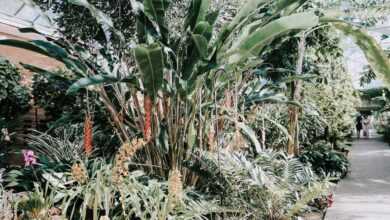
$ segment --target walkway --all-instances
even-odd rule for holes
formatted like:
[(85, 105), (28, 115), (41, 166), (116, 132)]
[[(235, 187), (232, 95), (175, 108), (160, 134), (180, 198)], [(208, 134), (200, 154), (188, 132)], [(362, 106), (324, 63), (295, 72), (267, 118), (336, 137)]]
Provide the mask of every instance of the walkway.
[(335, 195), (335, 202), (332, 208), (328, 209), (326, 220), (390, 220), (390, 147), (386, 144), (377, 138), (375, 139), (364, 139), (354, 142), (351, 154), (351, 164), (352, 162), (351, 172), (337, 187)]

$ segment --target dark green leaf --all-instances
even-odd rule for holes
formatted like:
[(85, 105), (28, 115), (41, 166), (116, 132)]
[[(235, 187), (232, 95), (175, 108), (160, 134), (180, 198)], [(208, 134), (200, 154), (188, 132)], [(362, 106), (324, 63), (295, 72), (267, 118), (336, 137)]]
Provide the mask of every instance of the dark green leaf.
[(206, 20), (207, 13), (209, 8), (209, 0), (192, 0), (188, 12), (188, 14), (185, 21), (185, 28), (186, 30), (189, 26), (191, 30), (200, 22)]
[(142, 74), (144, 86), (148, 94), (154, 97), (157, 95), (158, 90), (162, 87), (163, 79), (164, 60), (163, 55), (162, 48), (157, 44), (154, 44), (146, 46), (144, 45), (139, 45), (134, 51), (134, 53), (138, 68)]
[(91, 76), (79, 79), (79, 80), (71, 85), (68, 90), (67, 93), (68, 94), (74, 93), (81, 89), (85, 88), (89, 86), (104, 84), (119, 83), (129, 83), (135, 85), (136, 81), (135, 77), (126, 78), (122, 78), (113, 76), (103, 75), (95, 75)]

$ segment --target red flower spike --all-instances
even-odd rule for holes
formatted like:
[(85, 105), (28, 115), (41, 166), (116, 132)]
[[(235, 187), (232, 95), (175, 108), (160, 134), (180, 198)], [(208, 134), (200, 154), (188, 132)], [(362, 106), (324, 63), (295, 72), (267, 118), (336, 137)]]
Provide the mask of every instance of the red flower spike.
[(153, 102), (152, 101), (151, 97), (147, 95), (145, 95), (144, 98), (144, 108), (145, 112), (144, 127), (144, 138), (146, 142), (149, 142), (151, 139), (152, 128), (151, 125), (152, 107)]
[(85, 118), (84, 125), (84, 151), (88, 157), (89, 156), (92, 154), (93, 148), (93, 130), (92, 132), (93, 127), (93, 123), (91, 118), (89, 114), (87, 114)]

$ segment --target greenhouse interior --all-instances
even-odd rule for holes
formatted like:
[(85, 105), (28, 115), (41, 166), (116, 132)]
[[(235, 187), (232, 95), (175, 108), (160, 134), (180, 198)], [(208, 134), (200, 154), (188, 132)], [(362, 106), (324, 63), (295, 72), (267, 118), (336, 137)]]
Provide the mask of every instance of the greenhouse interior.
[(0, 220), (326, 220), (390, 220), (390, 0), (0, 0)]

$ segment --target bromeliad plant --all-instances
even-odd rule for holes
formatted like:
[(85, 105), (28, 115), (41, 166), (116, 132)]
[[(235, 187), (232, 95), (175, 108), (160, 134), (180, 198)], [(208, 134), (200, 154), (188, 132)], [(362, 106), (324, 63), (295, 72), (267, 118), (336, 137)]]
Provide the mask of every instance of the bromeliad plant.
[[(228, 97), (229, 87), (240, 73), (261, 65), (262, 61), (258, 59), (258, 55), (269, 49), (268, 45), (275, 39), (293, 31), (312, 28), (322, 23), (334, 23), (336, 28), (358, 39), (357, 44), (363, 48), (369, 61), (373, 64), (373, 69), (389, 77), (390, 64), (378, 45), (364, 32), (356, 29), (342, 21), (325, 17), (313, 12), (296, 13), (306, 1), (299, 0), (285, 1), (249, 0), (242, 4), (234, 18), (217, 31), (215, 22), (218, 17), (219, 11), (209, 11), (209, 0), (191, 0), (186, 17), (178, 34), (174, 34), (168, 28), (166, 14), (170, 4), (170, 0), (156, 0), (130, 1), (136, 17), (136, 39), (126, 42), (119, 30), (115, 29), (111, 19), (85, 0), (71, 0), (67, 2), (84, 7), (90, 11), (105, 32), (106, 39), (109, 43), (113, 36), (121, 41), (114, 51), (108, 43), (105, 50), (101, 49), (97, 54), (92, 54), (79, 45), (69, 44), (65, 40), (24, 42), (13, 40), (1, 40), (0, 43), (30, 49), (61, 61), (73, 73), (64, 77), (77, 80), (69, 89), (70, 93), (86, 88), (97, 92), (109, 113), (118, 135), (122, 142), (128, 142), (135, 136), (142, 136), (148, 144), (138, 159), (147, 164), (148, 170), (167, 176), (170, 169), (179, 169), (183, 174), (184, 182), (188, 182), (190, 177), (182, 167), (182, 161), (188, 158), (194, 148), (214, 150), (220, 147), (220, 132), (232, 126), (249, 139), (254, 153), (258, 153), (262, 150), (254, 132), (242, 122), (243, 118), (229, 112), (223, 105), (229, 102)], [(275, 94), (266, 93), (254, 88), (244, 101), (248, 106), (271, 100)], [(23, 66), (38, 72), (49, 72), (27, 64)], [(228, 123), (224, 123), (226, 118), (235, 118)], [(235, 102), (236, 111), (241, 103)], [(235, 93), (237, 97), (244, 93)], [(132, 68), (135, 63), (137, 68)]]

